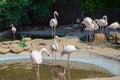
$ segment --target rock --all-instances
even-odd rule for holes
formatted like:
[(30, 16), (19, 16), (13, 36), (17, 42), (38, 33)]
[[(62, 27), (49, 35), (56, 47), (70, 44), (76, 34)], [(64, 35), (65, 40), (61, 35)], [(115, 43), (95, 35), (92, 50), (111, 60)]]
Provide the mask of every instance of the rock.
[(9, 52), (10, 52), (10, 48), (0, 48), (0, 52), (1, 54), (5, 54)]
[(105, 34), (101, 33), (97, 33), (96, 35), (95, 33), (95, 38), (94, 43), (102, 43), (106, 42), (106, 39)]
[(10, 51), (14, 53), (19, 53), (25, 50), (23, 49), (25, 48), (22, 48), (18, 45), (20, 44), (12, 44), (10, 47)]
[(7, 45), (11, 44), (11, 41), (6, 41), (2, 42), (2, 44)]
[(20, 42), (20, 40), (16, 40), (12, 41), (12, 44), (19, 44)]

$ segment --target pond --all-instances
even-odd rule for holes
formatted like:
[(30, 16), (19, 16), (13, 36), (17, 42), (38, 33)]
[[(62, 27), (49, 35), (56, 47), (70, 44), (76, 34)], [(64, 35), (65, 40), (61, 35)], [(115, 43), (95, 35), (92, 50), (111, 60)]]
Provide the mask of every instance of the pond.
[[(18, 62), (20, 63), (5, 64), (0, 64), (0, 80), (35, 80), (35, 73), (33, 69), (32, 64), (30, 62), (24, 63), (22, 63)], [(70, 69), (70, 74), (63, 77), (61, 77), (65, 79), (63, 80), (77, 80), (87, 78), (94, 78), (98, 77), (96, 78), (103, 77), (109, 77), (114, 76), (110, 73), (107, 73), (99, 71), (90, 70), (80, 69), (72, 69), (74, 68)], [(52, 66), (51, 65), (43, 64), (41, 65), (40, 66), (41, 80), (60, 80), (60, 77), (56, 76), (51, 73), (52, 69)], [(64, 67), (60, 66), (57, 66), (57, 70), (60, 71), (62, 71)]]

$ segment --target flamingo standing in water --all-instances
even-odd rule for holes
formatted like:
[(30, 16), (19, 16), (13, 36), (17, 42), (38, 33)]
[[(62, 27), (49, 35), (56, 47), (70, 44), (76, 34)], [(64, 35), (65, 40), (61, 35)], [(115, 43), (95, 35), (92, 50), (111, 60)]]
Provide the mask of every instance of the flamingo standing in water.
[(12, 23), (10, 26), (13, 33), (13, 38), (15, 39), (16, 28)]
[(61, 53), (61, 57), (66, 54), (68, 55), (67, 66), (69, 70), (70, 60), (69, 62), (70, 58), (70, 54), (76, 51), (77, 50), (75, 46), (73, 45), (71, 45), (67, 43), (66, 44), (65, 42), (64, 47)]
[(108, 29), (109, 28), (114, 30), (114, 39), (116, 43), (116, 38), (115, 40), (116, 36), (115, 30), (118, 28), (120, 28), (120, 24), (117, 22), (115, 22), (111, 24), (106, 28)]
[(58, 16), (58, 12), (56, 11), (54, 11), (54, 19), (53, 17), (50, 21), (50, 25), (52, 29), (52, 39), (54, 35), (55, 36), (56, 31), (56, 27), (58, 24), (58, 22), (56, 16)]
[[(53, 65), (55, 65), (56, 63), (56, 52), (58, 49), (58, 44), (56, 40), (60, 41), (60, 38), (57, 36), (55, 36), (51, 45), (51, 48), (53, 60)], [(55, 66), (53, 66), (53, 67), (54, 67)]]
[(39, 64), (41, 64), (43, 60), (42, 59), (42, 54), (41, 54), (43, 51), (47, 53), (49, 57), (49, 53), (47, 49), (46, 48), (42, 48), (40, 51), (34, 50), (33, 49), (32, 53), (30, 53), (30, 56), (32, 61), (33, 67), (36, 73), (36, 80), (40, 80), (39, 69)]

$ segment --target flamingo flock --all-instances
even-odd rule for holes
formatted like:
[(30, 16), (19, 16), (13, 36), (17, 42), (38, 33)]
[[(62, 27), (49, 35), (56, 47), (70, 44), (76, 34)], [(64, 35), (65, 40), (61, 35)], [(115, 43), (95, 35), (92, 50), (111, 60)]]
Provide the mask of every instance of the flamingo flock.
[[(52, 38), (53, 38), (52, 42), (50, 46), (51, 48), (53, 61), (53, 65), (56, 65), (56, 52), (58, 49), (58, 45), (57, 41), (60, 41), (60, 38), (57, 36), (55, 30), (56, 32), (56, 27), (58, 24), (57, 20), (55, 15), (58, 15), (57, 11), (54, 11), (54, 19), (53, 17), (50, 21), (50, 25), (52, 29)], [(45, 52), (49, 55), (50, 54), (48, 50), (46, 48), (42, 48), (40, 51), (34, 50), (31, 51), (30, 56), (33, 66), (34, 71), (35, 69), (36, 76), (36, 80), (40, 80), (40, 77), (39, 73), (40, 75), (39, 69), (39, 65), (42, 64), (43, 59), (42, 58), (42, 54), (41, 56), (42, 52)], [(66, 43), (62, 46), (64, 46), (62, 51), (61, 52), (61, 57), (65, 54), (69, 55), (68, 56), (68, 58), (67, 63), (69, 69), (70, 61), (70, 53), (72, 53), (76, 51), (76, 49), (74, 45), (71, 45), (67, 43)], [(63, 72), (59, 71), (53, 71), (54, 74), (58, 76), (62, 76), (66, 75), (66, 71), (65, 68)]]
[[(86, 25), (85, 26), (85, 29), (83, 29), (88, 31), (88, 33), (90, 41), (91, 43), (93, 39), (93, 32), (96, 30), (100, 29), (100, 33), (104, 34), (104, 28), (106, 28), (106, 30), (109, 29), (115, 30), (114, 31), (114, 42), (116, 42), (116, 36), (117, 34), (115, 32), (119, 27), (120, 29), (120, 24), (118, 22), (114, 22), (109, 25), (108, 24), (108, 20), (106, 15), (105, 15), (101, 18), (103, 19), (96, 19), (94, 20), (89, 17), (85, 17), (81, 23), (82, 24)], [(109, 36), (108, 35), (108, 37), (109, 37)]]
[[(120, 24), (117, 22), (115, 22), (111, 24), (108, 26), (107, 27), (108, 23), (107, 20), (107, 16), (103, 16), (103, 18), (101, 19), (97, 19), (93, 20), (93, 19), (89, 17), (85, 17), (81, 23), (85, 25), (86, 26), (85, 29), (87, 32), (88, 30), (88, 34), (90, 38), (91, 43), (93, 39), (93, 33), (94, 31), (99, 29), (100, 27), (100, 32), (102, 33), (104, 32), (104, 28), (106, 25), (108, 30), (109, 28), (114, 30), (114, 31), (118, 28), (120, 28)], [(56, 28), (58, 24), (57, 17), (55, 16), (58, 16), (58, 12), (56, 11), (54, 11), (54, 19), (53, 17), (50, 21), (50, 25), (52, 29), (52, 42), (50, 46), (52, 54), (52, 61), (53, 59), (52, 64), (55, 65), (56, 65), (56, 54), (59, 52), (57, 52), (59, 48), (58, 43), (56, 42), (60, 41), (60, 39), (56, 34)], [(32, 50), (31, 54), (30, 52), (30, 56), (32, 61), (33, 67), (35, 71), (36, 75), (36, 80), (40, 80), (39, 69), (39, 65), (42, 64), (43, 59), (42, 58), (42, 52), (46, 52), (49, 55), (50, 54), (48, 50), (45, 48), (43, 48), (39, 51), (35, 50)], [(70, 66), (70, 54), (76, 52), (74, 51), (78, 51), (77, 50), (75, 46), (68, 43), (64, 43), (66, 44), (63, 44), (63, 48), (61, 52), (60, 51), (61, 57), (66, 54), (68, 55), (67, 64), (68, 70)], [(55, 71), (54, 69), (53, 73), (58, 76), (62, 76), (66, 75), (66, 71), (65, 68), (63, 72), (59, 71)], [(15, 35), (15, 33), (16, 31), (13, 25), (10, 26), (12, 26), (12, 30)]]

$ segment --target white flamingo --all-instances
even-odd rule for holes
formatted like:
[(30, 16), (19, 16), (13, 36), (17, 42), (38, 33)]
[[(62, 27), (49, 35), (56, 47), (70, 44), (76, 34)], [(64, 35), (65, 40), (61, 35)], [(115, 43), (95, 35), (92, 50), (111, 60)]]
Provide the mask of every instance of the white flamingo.
[(69, 69), (70, 63), (69, 59), (70, 61), (70, 54), (76, 51), (77, 50), (75, 46), (73, 45), (71, 45), (67, 43), (63, 45), (65, 46), (64, 47), (61, 53), (61, 57), (66, 54), (68, 55), (68, 59), (67, 64), (68, 69)]
[(50, 21), (50, 25), (52, 29), (52, 39), (54, 35), (55, 36), (56, 31), (56, 27), (58, 24), (58, 22), (56, 16), (58, 16), (58, 12), (56, 11), (54, 11), (54, 19), (53, 17)]
[(15, 39), (16, 28), (12, 23), (10, 26), (13, 33), (13, 38)]
[[(51, 45), (51, 48), (53, 60), (53, 65), (55, 65), (56, 63), (56, 52), (58, 49), (58, 45), (57, 40), (60, 41), (60, 38), (57, 36), (55, 36)], [(54, 67), (55, 66), (53, 66), (53, 67)]]
[[(117, 22), (115, 22), (111, 24), (106, 28), (109, 29), (107, 28), (112, 29), (114, 30), (114, 40), (116, 37), (116, 35), (115, 30), (119, 28), (120, 28), (120, 24)], [(116, 42), (117, 41), (115, 41), (115, 42)]]
[(42, 54), (41, 54), (44, 50), (49, 56), (49, 53), (47, 49), (46, 48), (42, 48), (40, 51), (34, 50), (33, 50), (31, 54), (30, 52), (30, 56), (32, 61), (33, 67), (36, 73), (36, 80), (40, 80), (39, 69), (39, 64), (41, 64), (43, 60), (42, 59)]
[(103, 34), (104, 28), (104, 27), (108, 25), (107, 18), (107, 16), (105, 14), (102, 19), (97, 19), (95, 20), (99, 26), (100, 28), (100, 30)]

